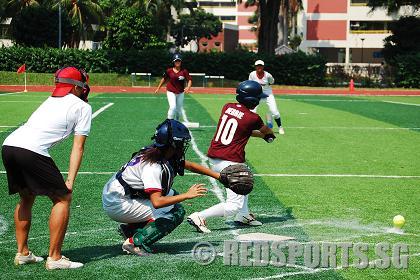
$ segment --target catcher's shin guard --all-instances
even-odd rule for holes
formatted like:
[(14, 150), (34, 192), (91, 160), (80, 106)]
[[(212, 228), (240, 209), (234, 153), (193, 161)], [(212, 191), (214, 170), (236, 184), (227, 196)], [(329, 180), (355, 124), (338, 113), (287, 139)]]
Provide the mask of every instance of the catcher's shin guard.
[(153, 251), (150, 246), (167, 235), (171, 232), (178, 226), (182, 223), (185, 215), (185, 211), (181, 204), (176, 204), (170, 212), (172, 215), (172, 219), (164, 218), (158, 218), (153, 222), (149, 223), (146, 227), (139, 229), (137, 231), (133, 236), (133, 241), (136, 246), (140, 246), (148, 252), (152, 253)]

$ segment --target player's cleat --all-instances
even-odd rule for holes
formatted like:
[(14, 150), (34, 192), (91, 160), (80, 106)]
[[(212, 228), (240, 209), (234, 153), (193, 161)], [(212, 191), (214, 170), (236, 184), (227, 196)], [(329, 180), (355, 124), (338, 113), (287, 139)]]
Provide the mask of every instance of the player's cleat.
[(47, 258), (46, 267), (47, 270), (66, 269), (74, 269), (83, 267), (83, 264), (79, 262), (73, 262), (64, 256), (62, 256), (61, 259), (57, 260), (53, 260), (53, 259), (49, 257)]
[(285, 133), (284, 129), (281, 125), (279, 128), (279, 134), (284, 135)]
[(21, 265), (35, 263), (41, 262), (45, 259), (44, 258), (36, 256), (31, 252), (28, 252), (30, 253), (26, 256), (22, 255), (21, 253), (17, 253), (14, 260), (15, 265)]
[(262, 224), (260, 221), (256, 220), (254, 215), (250, 213), (248, 215), (244, 215), (239, 213), (239, 214), (236, 215), (235, 220), (234, 219), (235, 224), (242, 226), (261, 226)]
[(188, 223), (196, 228), (197, 231), (203, 233), (210, 233), (211, 231), (207, 228), (205, 219), (201, 218), (197, 212), (193, 213), (189, 216), (187, 218)]
[(129, 237), (123, 244), (122, 246), (122, 250), (128, 254), (133, 254), (139, 256), (146, 256), (150, 255), (143, 249), (130, 242), (130, 241)]

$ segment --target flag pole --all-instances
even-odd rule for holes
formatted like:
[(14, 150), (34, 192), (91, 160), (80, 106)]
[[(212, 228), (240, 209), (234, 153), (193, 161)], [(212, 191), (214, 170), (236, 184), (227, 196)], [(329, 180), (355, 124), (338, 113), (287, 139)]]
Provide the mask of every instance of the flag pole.
[(24, 92), (27, 92), (27, 79), (26, 70), (24, 73)]

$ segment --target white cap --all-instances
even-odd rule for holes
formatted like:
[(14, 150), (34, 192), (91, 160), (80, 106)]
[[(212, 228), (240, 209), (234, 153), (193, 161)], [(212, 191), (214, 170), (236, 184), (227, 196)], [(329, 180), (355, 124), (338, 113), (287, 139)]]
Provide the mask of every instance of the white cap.
[(261, 60), (257, 60), (254, 64), (255, 66), (260, 65), (264, 66), (264, 62)]

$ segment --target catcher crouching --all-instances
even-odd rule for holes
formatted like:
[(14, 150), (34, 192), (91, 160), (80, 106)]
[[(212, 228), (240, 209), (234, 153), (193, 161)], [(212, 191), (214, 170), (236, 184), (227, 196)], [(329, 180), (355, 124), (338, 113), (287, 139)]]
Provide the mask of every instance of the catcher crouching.
[(189, 131), (183, 124), (175, 120), (166, 120), (157, 127), (152, 144), (133, 154), (131, 160), (127, 163), (115, 174), (111, 178), (104, 187), (102, 197), (103, 209), (110, 218), (120, 223), (119, 230), (125, 239), (121, 249), (127, 252), (141, 256), (153, 252), (151, 245), (170, 233), (184, 220), (185, 211), (180, 202), (186, 200), (204, 196), (207, 191), (203, 184), (194, 184), (186, 193), (178, 194), (172, 187), (176, 175), (184, 176), (184, 169), (200, 174), (210, 176), (216, 179), (220, 179), (220, 174), (198, 164), (185, 160), (185, 154), (191, 138)]

